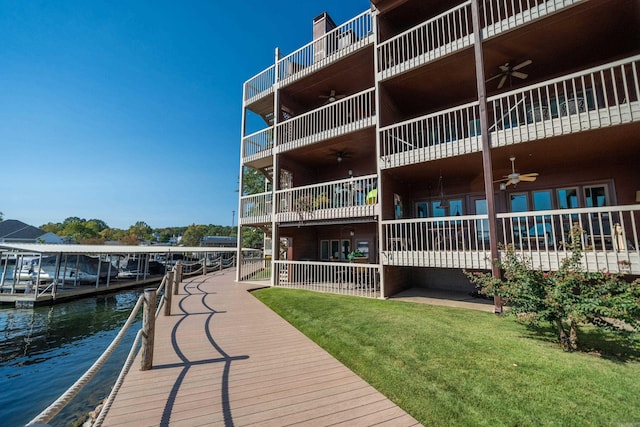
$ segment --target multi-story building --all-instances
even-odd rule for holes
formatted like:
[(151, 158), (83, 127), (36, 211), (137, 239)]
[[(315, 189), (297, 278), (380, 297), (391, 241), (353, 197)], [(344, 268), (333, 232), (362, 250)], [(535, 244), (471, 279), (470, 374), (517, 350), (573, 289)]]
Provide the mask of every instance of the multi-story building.
[[(579, 225), (585, 268), (639, 275), (640, 267), (640, 2), (635, 0), (372, 0), (370, 9), (337, 27), (326, 13), (313, 20), (313, 41), (287, 56), (276, 55), (276, 62), (244, 84), (241, 168), (259, 169), (271, 184), (265, 193), (240, 196), (240, 227), (259, 227), (281, 246), (273, 249), (271, 284), (385, 298), (409, 286), (472, 290), (463, 270), (490, 270), (506, 244), (530, 259), (534, 268), (555, 269), (567, 255), (567, 244), (572, 226)], [(245, 130), (249, 116), (260, 117), (264, 128), (250, 133)], [(241, 261), (238, 278), (253, 270)]]

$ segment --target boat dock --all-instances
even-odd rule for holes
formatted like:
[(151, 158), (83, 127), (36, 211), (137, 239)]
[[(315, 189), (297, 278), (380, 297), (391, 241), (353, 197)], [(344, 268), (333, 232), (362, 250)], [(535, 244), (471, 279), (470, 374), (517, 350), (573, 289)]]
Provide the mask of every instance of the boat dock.
[(158, 316), (155, 326), (153, 369), (140, 371), (140, 354), (128, 373), (104, 421), (104, 426), (185, 426), (208, 425), (243, 426), (249, 425), (278, 426), (297, 424), (320, 426), (331, 425), (368, 426), (416, 426), (418, 422), (250, 294), (249, 290), (262, 285), (234, 282), (234, 269), (183, 279), (178, 294), (172, 297), (171, 316)]
[[(14, 304), (18, 308), (31, 308), (37, 305), (47, 305), (59, 303), (73, 299), (147, 285), (160, 282), (174, 257), (194, 259), (200, 274), (232, 265), (234, 261), (224, 264), (221, 254), (225, 253), (232, 259), (237, 251), (236, 247), (182, 247), (178, 246), (90, 245), (7, 243), (0, 243), (0, 304)], [(112, 263), (120, 258), (133, 258), (137, 260), (134, 271), (122, 271)], [(164, 265), (159, 265), (161, 271), (155, 271), (149, 266), (154, 258), (161, 258), (166, 261)], [(81, 260), (83, 264), (91, 262), (92, 271), (88, 272), (80, 268)], [(42, 263), (46, 258), (50, 259), (50, 264)], [(198, 271), (186, 271), (198, 275)], [(188, 268), (190, 263), (184, 263)]]

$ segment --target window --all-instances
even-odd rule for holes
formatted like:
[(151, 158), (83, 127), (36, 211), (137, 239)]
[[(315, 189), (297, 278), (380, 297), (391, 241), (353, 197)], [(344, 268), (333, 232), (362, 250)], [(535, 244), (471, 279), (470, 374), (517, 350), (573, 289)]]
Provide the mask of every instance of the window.
[(543, 210), (549, 210), (553, 209), (552, 198), (551, 191), (545, 190), (543, 191), (536, 191), (532, 193), (533, 199), (534, 210), (538, 211)]
[(400, 195), (395, 193), (394, 194), (394, 211), (395, 219), (401, 219), (403, 216), (403, 212), (402, 199)]
[[(476, 221), (476, 232), (477, 236), (480, 241), (489, 241), (489, 223), (488, 219), (480, 219)], [(486, 215), (488, 212), (486, 199), (477, 199), (474, 201), (475, 207), (475, 215)]]
[(331, 258), (333, 258), (333, 260), (338, 260), (340, 257), (340, 242), (337, 240), (332, 240), (331, 243)]
[(463, 214), (463, 203), (462, 199), (451, 199), (447, 200), (447, 206), (441, 208), (441, 201), (435, 201), (431, 202), (431, 207), (432, 217), (459, 216)]
[[(550, 190), (544, 190), (542, 191), (536, 191), (532, 192), (533, 206), (534, 211), (546, 210), (553, 210), (552, 193)], [(540, 216), (536, 217), (536, 221), (542, 220), (543, 217)], [(544, 217), (545, 220), (549, 220), (551, 217), (548, 215)]]
[(415, 214), (417, 218), (427, 218), (428, 216), (428, 202), (417, 202), (415, 205)]
[(350, 240), (342, 240), (342, 251), (340, 255), (340, 259), (343, 260), (349, 259), (348, 258), (348, 256), (351, 251), (350, 246)]
[(361, 254), (362, 252), (363, 256), (368, 258), (369, 256), (369, 242), (367, 241), (358, 241), (357, 244), (357, 249)]
[(577, 188), (565, 188), (561, 189), (557, 189), (558, 209), (573, 209), (579, 207), (578, 196), (578, 192)]
[(329, 241), (327, 240), (322, 240), (320, 243), (320, 257), (322, 260), (326, 260), (330, 259), (329, 248)]
[(590, 186), (588, 187), (584, 187), (585, 205), (587, 207), (601, 207), (607, 205), (607, 201), (606, 186)]
[(511, 193), (510, 196), (510, 208), (511, 212), (525, 212), (529, 210), (528, 204), (527, 193)]
[(463, 208), (462, 199), (450, 199), (449, 202), (449, 211), (451, 216), (461, 216), (463, 213)]

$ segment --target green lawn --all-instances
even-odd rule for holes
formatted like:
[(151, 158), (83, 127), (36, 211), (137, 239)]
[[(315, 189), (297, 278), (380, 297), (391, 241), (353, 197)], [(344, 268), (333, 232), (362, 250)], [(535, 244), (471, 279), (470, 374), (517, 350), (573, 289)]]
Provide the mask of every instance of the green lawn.
[(580, 337), (585, 343), (598, 344), (607, 339), (606, 348), (611, 354), (600, 356), (593, 353), (565, 353), (555, 344), (552, 330), (533, 331), (511, 319), (484, 312), (395, 301), (375, 300), (269, 287), (253, 294), (426, 426), (479, 426), (483, 425), (548, 426), (622, 426), (640, 422), (640, 346), (628, 348), (595, 332)]

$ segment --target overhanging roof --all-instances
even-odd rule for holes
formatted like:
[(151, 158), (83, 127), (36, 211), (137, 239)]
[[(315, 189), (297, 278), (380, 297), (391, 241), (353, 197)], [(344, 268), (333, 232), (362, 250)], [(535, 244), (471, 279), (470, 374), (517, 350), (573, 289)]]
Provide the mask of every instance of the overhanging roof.
[(88, 245), (58, 244), (0, 243), (0, 251), (11, 251), (44, 254), (55, 254), (59, 253), (74, 254), (154, 254), (177, 253), (201, 253), (224, 252), (236, 252), (238, 248), (230, 247), (192, 247), (170, 246), (147, 246), (125, 245)]

